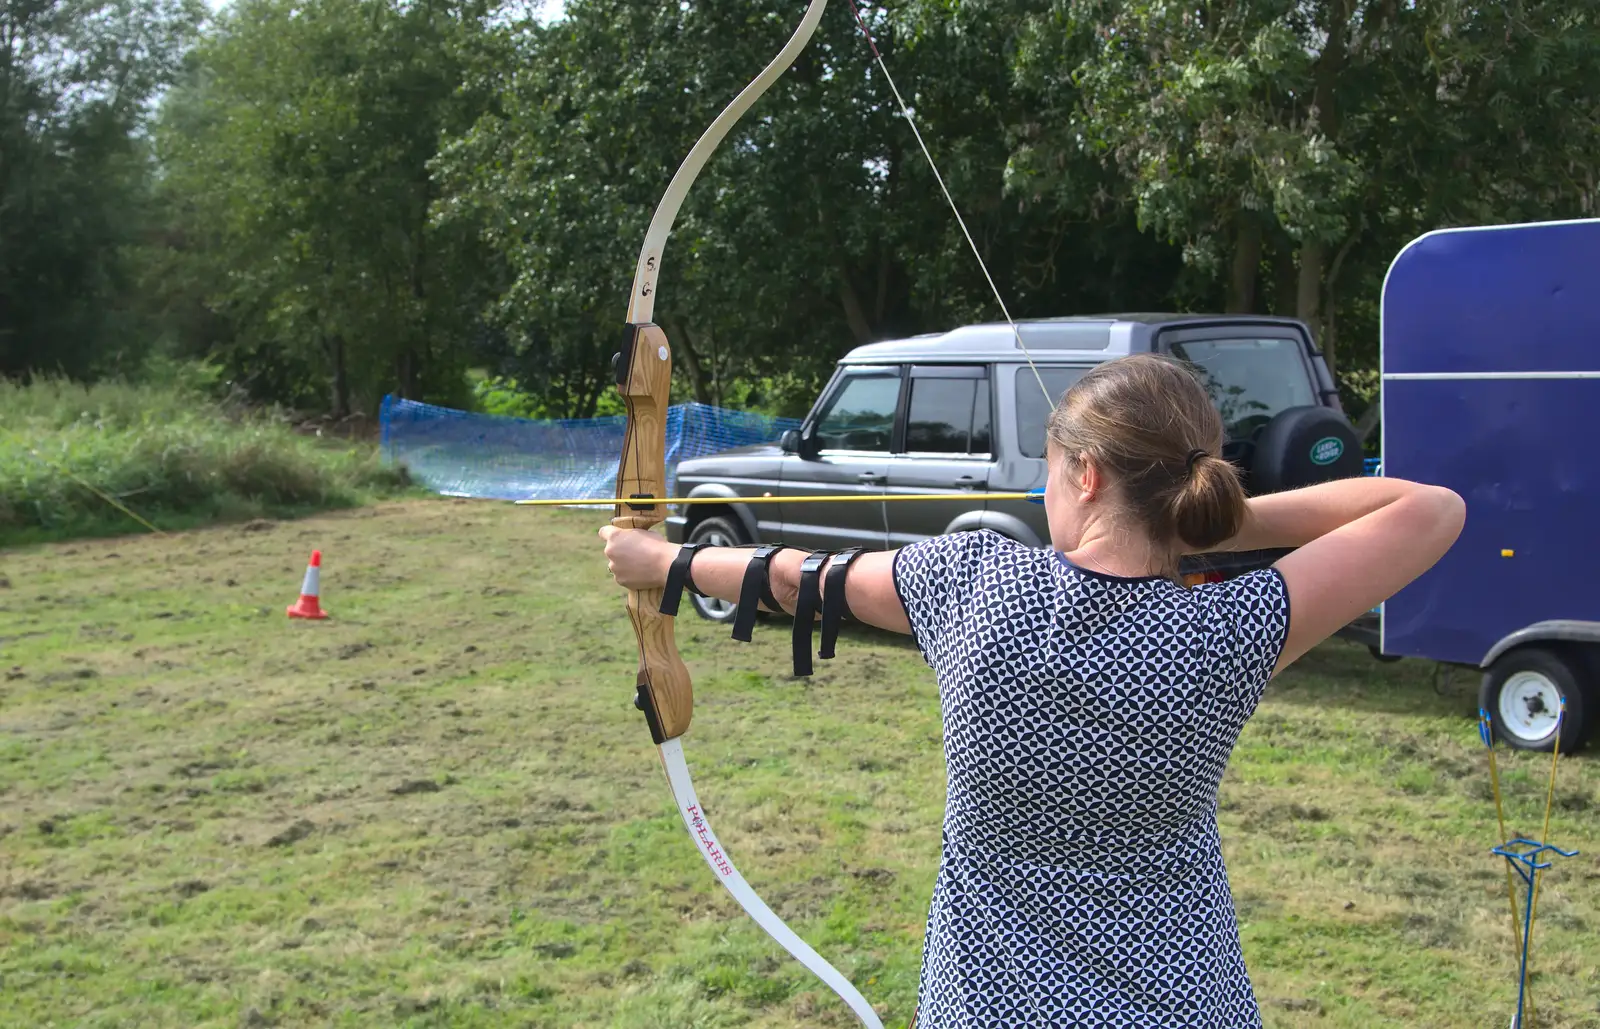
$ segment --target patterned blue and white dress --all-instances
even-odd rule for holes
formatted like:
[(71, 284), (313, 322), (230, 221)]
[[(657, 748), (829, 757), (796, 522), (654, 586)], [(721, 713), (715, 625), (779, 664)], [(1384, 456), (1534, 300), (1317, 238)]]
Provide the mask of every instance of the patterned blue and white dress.
[(1075, 567), (1055, 550), (1028, 548), (987, 530), (944, 535), (904, 548), (895, 558), (894, 579), (920, 649), (940, 682), (948, 786), (942, 858), (929, 912), (916, 1029), (1017, 1029), (1021, 1027), (1239, 1029), (1262, 1026), (1244, 961), (1216, 823), (1218, 785), (1236, 738), (1257, 705), (1285, 641), (1290, 611), (1284, 580), (1274, 569), (1187, 589), (1163, 578), (1116, 578)]

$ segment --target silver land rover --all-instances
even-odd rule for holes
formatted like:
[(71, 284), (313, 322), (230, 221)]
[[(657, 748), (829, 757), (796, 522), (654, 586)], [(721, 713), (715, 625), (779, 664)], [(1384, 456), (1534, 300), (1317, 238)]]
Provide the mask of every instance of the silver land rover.
[[(1254, 316), (1127, 314), (1024, 321), (1017, 325), (1038, 377), (1007, 324), (986, 324), (858, 347), (844, 357), (799, 430), (787, 433), (779, 443), (743, 447), (684, 461), (677, 468), (678, 489), (693, 497), (726, 497), (727, 504), (681, 505), (666, 522), (668, 539), (728, 545), (780, 542), (807, 549), (893, 548), (942, 533), (988, 528), (1030, 546), (1048, 545), (1044, 508), (1023, 500), (985, 500), (977, 492), (1023, 492), (1045, 483), (1045, 420), (1056, 399), (1089, 368), (1116, 357), (1143, 352), (1165, 353), (1196, 367), (1223, 417), (1227, 435), (1223, 455), (1238, 465), (1251, 492), (1265, 493), (1363, 473), (1359, 438), (1342, 412), (1333, 380), (1304, 323), (1289, 319)], [(1283, 552), (1257, 552), (1196, 557), (1182, 569), (1188, 577), (1217, 578), (1264, 566)], [(903, 494), (947, 494), (948, 499), (899, 503), (740, 503), (740, 498)], [(734, 605), (711, 598), (691, 597), (703, 618), (730, 620)]]

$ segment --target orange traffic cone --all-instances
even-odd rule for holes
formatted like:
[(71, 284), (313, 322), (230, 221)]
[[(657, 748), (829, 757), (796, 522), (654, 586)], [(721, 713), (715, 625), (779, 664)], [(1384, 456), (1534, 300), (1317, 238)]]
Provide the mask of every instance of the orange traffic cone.
[(329, 616), (319, 606), (319, 577), (321, 561), (321, 551), (317, 550), (312, 553), (303, 582), (298, 602), (287, 608), (287, 614), (290, 618), (323, 619)]

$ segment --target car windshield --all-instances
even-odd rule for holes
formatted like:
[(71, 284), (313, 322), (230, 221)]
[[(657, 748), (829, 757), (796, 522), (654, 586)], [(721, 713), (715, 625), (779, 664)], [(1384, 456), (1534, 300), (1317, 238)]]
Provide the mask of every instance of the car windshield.
[(1172, 354), (1198, 368), (1209, 395), (1221, 414), (1227, 434), (1231, 439), (1248, 439), (1276, 415), (1287, 408), (1314, 405), (1317, 401), (1299, 341), (1286, 338), (1188, 340), (1171, 346)]
[[(1019, 448), (1024, 457), (1041, 458), (1045, 453), (1045, 425), (1048, 415), (1065, 391), (1087, 372), (1088, 368), (1039, 367), (1037, 380), (1033, 370), (1026, 366), (1017, 368), (1014, 381)], [(1040, 388), (1040, 379), (1045, 387), (1043, 392)]]

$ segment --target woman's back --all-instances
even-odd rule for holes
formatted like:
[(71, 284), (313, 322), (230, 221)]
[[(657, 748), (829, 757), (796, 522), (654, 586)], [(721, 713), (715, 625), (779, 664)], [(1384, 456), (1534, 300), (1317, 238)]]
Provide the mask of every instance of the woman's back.
[[(935, 1025), (1074, 1024), (1093, 1015), (1091, 1024), (1243, 1026), (1259, 1023), (1239, 948), (1215, 823), (1217, 789), (1231, 748), (1259, 700), (1287, 634), (1288, 608), (1281, 577), (1272, 569), (1189, 590), (1163, 577), (1113, 577), (1070, 565), (1055, 551), (1025, 547), (991, 532), (952, 534), (900, 551), (894, 578), (920, 648), (939, 676), (949, 779), (943, 861), (930, 917), (922, 1020)], [(992, 986), (1012, 1001), (1004, 1013), (973, 1005), (972, 976), (978, 967), (1006, 968), (1019, 951), (1035, 957)]]

